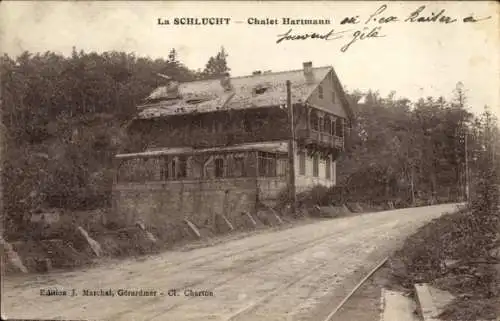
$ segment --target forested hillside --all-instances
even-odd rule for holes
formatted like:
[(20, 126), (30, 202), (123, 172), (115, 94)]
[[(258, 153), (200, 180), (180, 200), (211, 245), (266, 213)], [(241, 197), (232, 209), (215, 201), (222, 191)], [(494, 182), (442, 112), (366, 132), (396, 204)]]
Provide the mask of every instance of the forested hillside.
[[(341, 179), (341, 185), (346, 186), (346, 197), (368, 201), (385, 201), (390, 200), (407, 204), (424, 201), (456, 201), (464, 198), (466, 194), (466, 154), (469, 173), (469, 181), (473, 181), (478, 169), (479, 164), (487, 151), (487, 145), (499, 146), (500, 139), (497, 120), (487, 106), (481, 115), (474, 115), (468, 111), (467, 91), (459, 82), (453, 92), (453, 100), (447, 101), (442, 97), (427, 97), (411, 103), (408, 99), (395, 99), (395, 92), (386, 97), (381, 97), (375, 92), (363, 93), (355, 92), (350, 95), (355, 109), (356, 121), (351, 132), (348, 153), (340, 160), (338, 172)], [(500, 148), (496, 148), (494, 152), (498, 157)]]
[[(229, 70), (226, 59), (227, 55), (223, 48), (216, 55), (208, 58), (205, 70), (194, 71), (184, 65), (173, 48), (165, 59), (153, 59), (122, 52), (88, 53), (75, 50), (69, 58), (52, 52), (34, 54), (26, 52), (18, 57), (3, 56), (1, 63), (2, 87), (2, 114), (5, 136), (4, 175), (3, 179), (6, 220), (6, 230), (15, 230), (22, 225), (28, 213), (40, 207), (56, 207), (72, 210), (82, 210), (109, 206), (112, 177), (112, 155), (127, 148), (130, 142), (124, 130), (135, 112), (135, 106), (155, 88), (164, 81), (157, 73), (165, 74), (181, 82), (190, 80), (216, 77)], [(454, 101), (446, 101), (441, 97), (431, 97), (412, 103), (407, 99), (396, 99), (394, 94), (385, 98), (373, 92), (363, 93), (355, 91), (349, 94), (357, 118), (350, 133), (347, 153), (339, 162), (338, 172), (340, 184), (344, 186), (350, 200), (394, 201), (403, 204), (437, 198), (454, 201), (465, 194), (465, 132), (467, 137), (469, 167), (473, 171), (487, 141), (498, 143), (499, 139), (496, 121), (488, 110), (478, 118), (467, 112), (467, 92), (461, 87), (456, 88)]]
[(122, 52), (88, 53), (74, 49), (71, 56), (67, 57), (51, 52), (33, 54), (26, 52), (15, 58), (4, 55), (1, 59), (2, 91), (2, 113), (5, 138), (3, 182), (6, 223), (6, 230), (16, 229), (25, 222), (26, 214), (40, 207), (56, 207), (68, 209), (90, 209), (109, 205), (112, 178), (112, 156), (130, 144), (125, 132), (126, 125), (135, 114), (135, 106), (157, 86), (163, 84), (165, 80), (156, 74), (161, 73), (182, 82), (197, 79), (217, 77), (227, 70), (226, 54), (223, 48), (212, 57), (208, 57), (205, 70), (195, 71), (188, 69), (178, 58), (175, 49), (171, 50), (167, 58), (153, 59)]

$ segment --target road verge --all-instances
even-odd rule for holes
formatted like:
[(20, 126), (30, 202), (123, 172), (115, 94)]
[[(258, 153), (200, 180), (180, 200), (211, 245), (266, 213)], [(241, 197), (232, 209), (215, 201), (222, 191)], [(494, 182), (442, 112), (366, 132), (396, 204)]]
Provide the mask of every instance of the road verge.
[(444, 215), (428, 223), (407, 239), (402, 248), (393, 255), (389, 261), (391, 269), (391, 283), (400, 286), (414, 294), (414, 285), (420, 283), (427, 283), (435, 288), (449, 292), (456, 297), (452, 302), (444, 307), (439, 316), (439, 320), (494, 320), (500, 316), (499, 310), (500, 304), (499, 296), (500, 292), (499, 274), (500, 258), (493, 255), (498, 252), (498, 236), (491, 228), (495, 216), (482, 217), (474, 214), (470, 208), (461, 208), (457, 212)]

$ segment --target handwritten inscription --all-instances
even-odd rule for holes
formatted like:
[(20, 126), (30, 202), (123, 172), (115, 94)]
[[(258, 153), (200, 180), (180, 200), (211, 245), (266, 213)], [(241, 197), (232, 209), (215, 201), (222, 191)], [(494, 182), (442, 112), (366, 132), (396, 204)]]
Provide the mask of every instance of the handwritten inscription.
[(421, 5), (406, 16), (402, 18), (388, 13), (388, 5), (384, 4), (379, 7), (369, 15), (363, 18), (358, 15), (348, 16), (339, 20), (340, 25), (365, 25), (357, 30), (336, 30), (332, 29), (326, 33), (316, 32), (303, 32), (299, 33), (295, 32), (291, 29), (284, 33), (277, 35), (276, 43), (279, 44), (285, 41), (322, 40), (334, 40), (344, 38), (348, 38), (347, 43), (340, 47), (340, 51), (345, 52), (355, 43), (366, 40), (371, 39), (386, 37), (382, 29), (383, 26), (397, 23), (409, 23), (418, 25), (427, 24), (434, 24), (434, 23), (447, 25), (460, 22), (467, 23), (474, 23), (492, 18), (490, 17), (475, 17), (474, 14), (462, 18), (453, 16), (447, 13), (446, 9), (442, 9), (431, 11), (425, 5)]
[[(342, 16), (334, 18), (325, 16), (321, 17), (271, 17), (267, 16), (255, 17), (248, 17), (244, 20), (233, 20), (228, 17), (186, 17), (158, 18), (156, 24), (163, 26), (220, 26), (235, 23), (241, 24), (246, 23), (248, 27), (257, 28), (264, 26), (287, 26), (286, 31), (277, 34), (276, 44), (282, 44), (292, 41), (329, 41), (341, 39), (346, 40), (340, 47), (341, 52), (345, 52), (355, 44), (361, 42), (386, 37), (390, 26), (398, 24), (410, 24), (415, 26), (432, 25), (452, 26), (459, 23), (472, 24), (491, 19), (491, 16), (479, 17), (473, 13), (466, 16), (457, 16), (443, 8), (432, 6), (420, 5), (402, 14), (394, 14), (390, 8), (390, 4), (382, 4), (368, 14)], [(330, 26), (325, 31), (312, 30), (304, 30), (299, 28), (310, 28), (320, 26)], [(335, 24), (339, 24), (339, 28), (333, 28)]]
[(299, 40), (314, 39), (331, 40), (338, 39), (342, 38), (342, 33), (344, 33), (348, 31), (335, 32), (335, 30), (333, 29), (326, 33), (322, 34), (313, 32), (314, 33), (301, 33), (303, 34), (292, 33), (293, 29), (290, 29), (285, 33), (277, 36), (280, 38), (275, 43), (279, 43), (285, 40)]
[[(334, 40), (344, 38), (345, 34), (346, 34), (353, 30), (346, 30), (337, 32), (333, 29), (328, 32), (323, 34), (317, 33), (293, 33), (293, 29), (290, 29), (285, 33), (277, 36), (280, 38), (275, 43), (280, 43), (287, 40), (306, 40), (311, 39), (330, 40)], [(341, 51), (344, 52), (348, 50), (351, 45), (358, 41), (364, 40), (372, 38), (376, 38), (385, 37), (385, 35), (380, 34), (381, 26), (370, 29), (365, 27), (363, 30), (358, 30), (352, 33), (348, 42), (348, 43), (341, 47)]]
[(382, 13), (387, 9), (387, 5), (382, 5), (382, 6), (378, 8), (375, 12), (371, 14), (367, 20), (366, 19), (365, 24), (367, 24), (373, 21), (373, 22), (377, 22), (381, 24), (383, 23), (387, 23), (399, 21), (398, 17), (394, 16), (382, 16)]
[(355, 32), (354, 33), (352, 39), (345, 45), (341, 47), (341, 52), (346, 52), (352, 44), (358, 41), (373, 38), (385, 37), (385, 35), (378, 34), (381, 29), (380, 25), (379, 27), (372, 28), (369, 32), (365, 32), (366, 28), (363, 31), (359, 30)]
[(445, 9), (443, 9), (436, 13), (437, 12), (431, 12), (431, 13), (427, 15), (423, 14), (424, 10), (425, 10), (426, 6), (420, 6), (418, 9), (411, 13), (409, 17), (404, 21), (407, 22), (437, 22), (449, 24), (457, 21), (457, 19), (455, 19), (449, 16), (444, 15), (445, 11)]

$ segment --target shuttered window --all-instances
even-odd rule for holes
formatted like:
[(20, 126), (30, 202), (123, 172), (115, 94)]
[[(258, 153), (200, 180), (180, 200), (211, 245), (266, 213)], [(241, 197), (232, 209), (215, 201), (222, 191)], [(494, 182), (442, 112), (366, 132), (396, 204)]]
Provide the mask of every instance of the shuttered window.
[(326, 179), (330, 179), (331, 177), (331, 168), (332, 170), (331, 160), (328, 156), (326, 159), (325, 168), (325, 175)]
[(299, 152), (299, 175), (305, 175), (306, 171), (306, 162), (305, 158), (306, 158), (305, 152), (301, 151), (303, 152)]
[(319, 157), (316, 153), (313, 157), (313, 175), (314, 177), (318, 177), (319, 175)]
[(216, 159), (215, 160), (215, 177), (223, 177), (224, 173), (224, 161), (222, 158), (218, 158)]

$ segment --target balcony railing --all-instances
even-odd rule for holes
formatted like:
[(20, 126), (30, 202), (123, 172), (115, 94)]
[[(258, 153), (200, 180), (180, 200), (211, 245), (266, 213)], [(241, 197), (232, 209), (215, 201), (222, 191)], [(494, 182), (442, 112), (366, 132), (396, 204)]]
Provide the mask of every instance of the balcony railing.
[(331, 134), (310, 129), (301, 129), (297, 131), (296, 138), (305, 142), (305, 144), (315, 144), (323, 147), (340, 149), (344, 149), (344, 141), (343, 137), (336, 136)]

